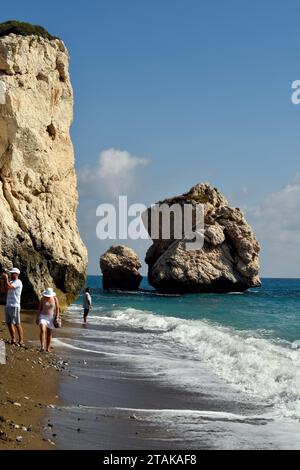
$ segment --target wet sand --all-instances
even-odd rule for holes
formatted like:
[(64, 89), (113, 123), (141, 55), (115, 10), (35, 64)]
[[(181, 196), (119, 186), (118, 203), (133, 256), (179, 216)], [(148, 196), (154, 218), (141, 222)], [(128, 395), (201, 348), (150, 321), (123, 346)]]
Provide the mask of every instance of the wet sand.
[[(140, 371), (121, 361), (117, 356), (112, 360), (111, 356), (87, 350), (78, 350), (68, 347), (61, 349), (61, 343), (57, 342), (56, 348), (68, 363), (69, 373), (62, 376), (59, 386), (59, 393), (62, 405), (48, 411), (56, 436), (57, 449), (113, 450), (118, 449), (130, 450), (135, 449), (217, 449), (218, 443), (215, 438), (218, 425), (218, 432), (225, 436), (227, 419), (224, 419), (225, 428), (218, 418), (218, 424), (213, 417), (203, 418), (200, 410), (221, 413), (253, 413), (250, 405), (244, 407), (239, 403), (217, 399), (211, 396), (179, 389), (167, 384), (164, 385), (149, 375), (144, 370)], [(81, 326), (66, 322), (67, 328), (63, 328), (58, 335), (61, 341), (70, 344)], [(254, 421), (252, 428), (254, 433), (261, 423)], [(92, 324), (86, 327), (93, 329)]]
[[(56, 354), (45, 354), (37, 352), (38, 329), (35, 323), (35, 312), (22, 312), (22, 321), (27, 349), (6, 344), (7, 360), (6, 365), (0, 365), (0, 450), (87, 449), (172, 449), (187, 447), (187, 443), (180, 439), (180, 446), (175, 432), (155, 424), (142, 413), (136, 412), (135, 408), (184, 408), (192, 404), (191, 397), (184, 397), (171, 388), (161, 388), (145, 377), (141, 377), (117, 362), (111, 363), (107, 357), (76, 351), (54, 349)], [(69, 338), (72, 334), (72, 324), (65, 322), (62, 329), (54, 331), (54, 337)], [(0, 323), (0, 339), (8, 340), (9, 336), (5, 324)], [(56, 369), (50, 366), (64, 362)], [(3, 307), (1, 307), (1, 321), (3, 317)], [(202, 447), (207, 447), (203, 440)], [(195, 406), (200, 406), (198, 400)]]
[(93, 357), (93, 354), (86, 354), (82, 359), (82, 354), (74, 351), (69, 355), (65, 350), (64, 355), (67, 359), (72, 374), (61, 378), (59, 391), (63, 405), (49, 411), (49, 415), (57, 436), (56, 441), (58, 449), (85, 449), (89, 450), (136, 449), (164, 449), (207, 448), (211, 447), (204, 437), (200, 440), (189, 442), (185, 436), (179, 436), (175, 429), (168, 429), (167, 423), (156, 424), (147, 412), (156, 409), (207, 409), (207, 399), (203, 397), (196, 397), (191, 394), (183, 395), (170, 387), (159, 387), (150, 379), (140, 377), (133, 371), (124, 368), (122, 364), (112, 363), (105, 357)]
[[(35, 312), (22, 312), (22, 322), (28, 349), (21, 348), (17, 346), (6, 344), (7, 361), (5, 365), (0, 365), (0, 450), (25, 449), (34, 449), (38, 450), (55, 448), (54, 438), (49, 436), (45, 437), (43, 429), (47, 421), (46, 417), (50, 405), (56, 405), (60, 402), (57, 393), (59, 375), (59, 369), (54, 368), (56, 361), (54, 354), (44, 354), (37, 352), (37, 348), (27, 341), (38, 339), (38, 328), (35, 324)], [(6, 326), (3, 322), (4, 318), (4, 307), (0, 306), (0, 339), (8, 340), (9, 336)]]

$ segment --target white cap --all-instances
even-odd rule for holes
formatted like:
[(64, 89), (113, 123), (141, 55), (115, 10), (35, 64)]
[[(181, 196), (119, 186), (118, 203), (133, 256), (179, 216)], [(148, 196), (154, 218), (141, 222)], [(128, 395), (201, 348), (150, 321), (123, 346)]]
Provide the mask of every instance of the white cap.
[(9, 273), (14, 274), (12, 273), (20, 274), (20, 270), (17, 268), (13, 267), (13, 268), (9, 270)]
[(46, 297), (52, 297), (56, 296), (56, 294), (53, 290), (52, 288), (46, 288), (42, 293), (43, 296)]

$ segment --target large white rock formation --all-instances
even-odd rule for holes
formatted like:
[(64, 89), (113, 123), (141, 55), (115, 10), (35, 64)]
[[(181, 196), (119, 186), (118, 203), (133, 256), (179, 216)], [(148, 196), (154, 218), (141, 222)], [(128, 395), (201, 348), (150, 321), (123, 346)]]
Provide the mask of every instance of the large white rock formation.
[[(202, 249), (196, 250), (186, 250), (186, 239), (154, 239), (153, 244), (148, 250), (145, 260), (149, 267), (148, 276), (150, 284), (161, 292), (196, 293), (205, 293), (237, 291), (243, 291), (249, 288), (260, 286), (259, 271), (259, 244), (251, 228), (240, 209), (230, 207), (227, 201), (219, 191), (208, 184), (198, 184), (182, 195), (159, 202), (168, 206), (190, 204), (195, 207), (199, 204), (203, 204), (204, 212), (204, 245)], [(151, 220), (148, 228), (151, 233)]]
[(16, 264), (22, 271), (21, 278), (24, 282), (23, 301), (24, 306), (33, 306), (44, 288), (50, 286), (56, 289), (63, 304), (68, 304), (84, 282), (87, 260), (87, 254), (79, 234), (76, 221), (77, 195), (73, 148), (69, 131), (73, 116), (73, 94), (68, 71), (68, 53), (63, 42), (57, 39), (48, 40), (35, 35), (27, 36), (11, 34), (0, 38), (0, 269), (6, 269)]

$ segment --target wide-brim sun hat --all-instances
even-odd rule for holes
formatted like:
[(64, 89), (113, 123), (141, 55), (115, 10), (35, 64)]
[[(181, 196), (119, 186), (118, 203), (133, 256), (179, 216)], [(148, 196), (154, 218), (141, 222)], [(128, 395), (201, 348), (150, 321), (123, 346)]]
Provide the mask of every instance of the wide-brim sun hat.
[(56, 296), (56, 294), (53, 290), (52, 288), (46, 288), (42, 293), (43, 296), (46, 297), (52, 297)]
[(15, 274), (20, 274), (20, 270), (17, 268), (14, 267), (10, 269), (9, 272), (11, 274), (17, 273)]

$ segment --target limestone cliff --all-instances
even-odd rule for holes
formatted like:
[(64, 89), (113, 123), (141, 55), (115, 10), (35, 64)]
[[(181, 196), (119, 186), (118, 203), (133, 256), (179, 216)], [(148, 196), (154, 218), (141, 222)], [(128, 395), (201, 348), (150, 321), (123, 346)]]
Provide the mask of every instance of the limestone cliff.
[[(203, 204), (204, 210), (204, 247), (200, 250), (190, 251), (186, 250), (186, 239), (153, 240), (153, 244), (147, 252), (145, 260), (149, 267), (148, 277), (150, 284), (158, 290), (164, 292), (218, 292), (243, 291), (251, 287), (260, 286), (259, 273), (259, 254), (260, 248), (257, 240), (240, 209), (230, 207), (227, 201), (219, 191), (207, 184), (198, 184), (182, 195), (159, 202), (170, 206), (174, 204)], [(151, 230), (151, 221), (148, 229)]]
[(79, 235), (76, 222), (77, 196), (73, 149), (69, 131), (73, 116), (73, 94), (68, 71), (68, 53), (62, 40), (45, 38), (35, 35), (24, 36), (13, 34), (0, 37), (0, 269), (6, 269), (14, 265), (21, 269), (21, 278), (24, 282), (23, 305), (29, 307), (34, 305), (42, 290), (50, 285), (57, 290), (61, 301), (65, 305), (69, 303), (84, 283), (88, 255)]

